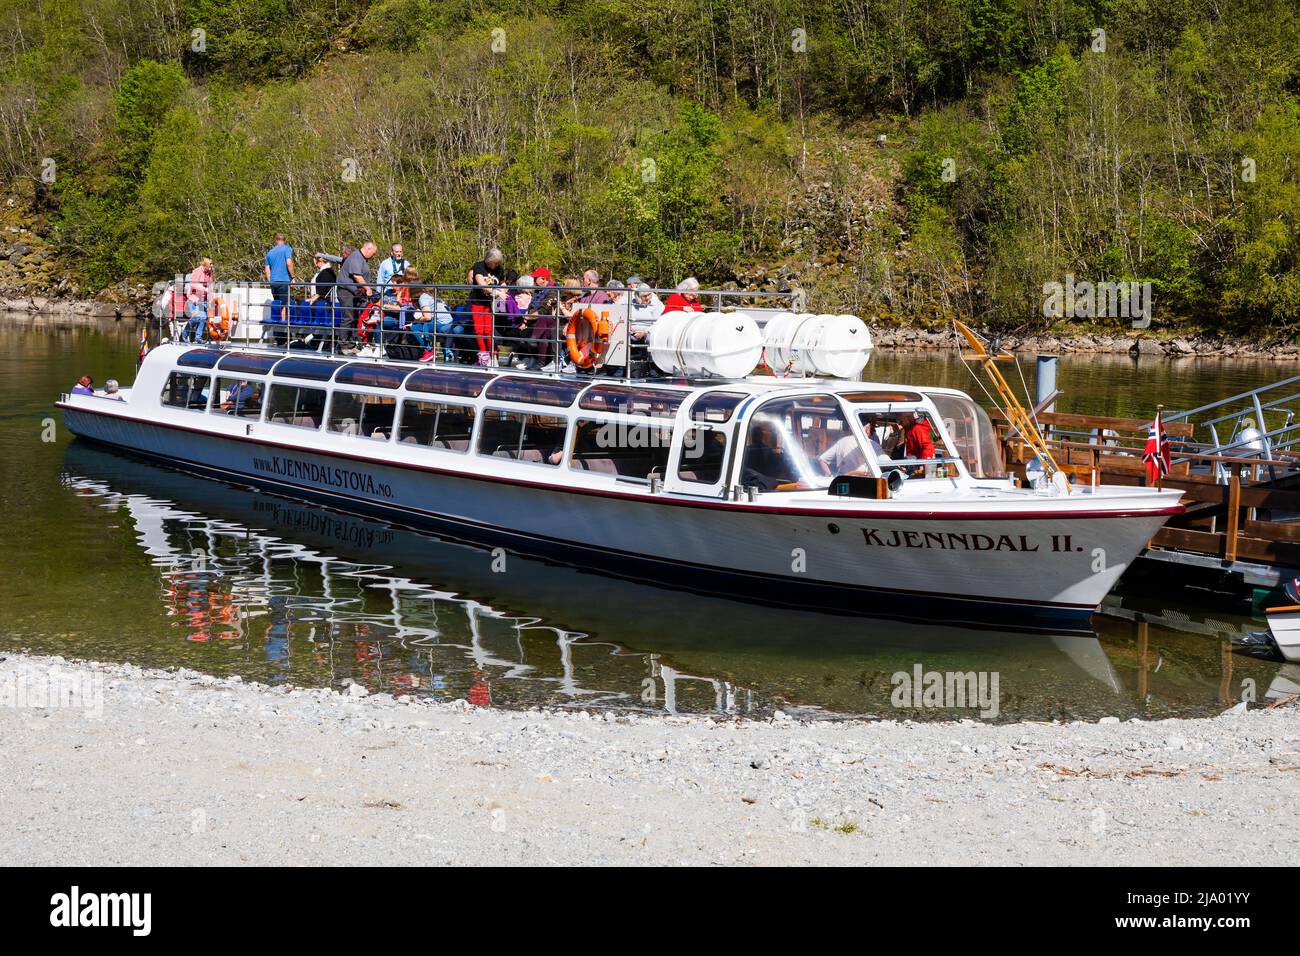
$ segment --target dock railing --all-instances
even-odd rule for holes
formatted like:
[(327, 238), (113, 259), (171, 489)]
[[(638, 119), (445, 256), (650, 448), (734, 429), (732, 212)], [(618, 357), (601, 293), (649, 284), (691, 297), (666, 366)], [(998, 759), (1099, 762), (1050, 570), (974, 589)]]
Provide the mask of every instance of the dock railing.
[[(1300, 376), (1293, 376), (1263, 387), (1239, 393), (1189, 410), (1166, 413), (1163, 421), (1185, 423), (1192, 426), (1201, 450), (1212, 454), (1228, 454), (1234, 451), (1247, 452), (1266, 457), (1295, 448), (1300, 442), (1300, 423), (1297, 419), (1297, 409), (1300, 405)], [(1218, 469), (1220, 480), (1226, 482), (1226, 471)]]
[(150, 344), (190, 341), (220, 348), (253, 348), (447, 364), (537, 368), (549, 371), (574, 371), (597, 348), (601, 376), (633, 379), (660, 375), (650, 358), (648, 335), (669, 296), (687, 294), (700, 311), (746, 311), (762, 325), (769, 314), (796, 310), (801, 300), (797, 292), (662, 289), (649, 287), (532, 285), (477, 286), (462, 284), (396, 282), (384, 287), (334, 283), (215, 282), (202, 287), (179, 275), (165, 285), (171, 295), (160, 313)]

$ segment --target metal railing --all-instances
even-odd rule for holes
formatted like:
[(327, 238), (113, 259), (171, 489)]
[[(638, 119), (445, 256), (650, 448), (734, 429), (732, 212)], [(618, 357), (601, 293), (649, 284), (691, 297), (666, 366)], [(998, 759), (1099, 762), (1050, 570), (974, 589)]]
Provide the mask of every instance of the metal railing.
[[(1259, 388), (1247, 391), (1188, 410), (1164, 415), (1165, 422), (1185, 421), (1206, 434), (1209, 440), (1195, 443), (1201, 451), (1215, 456), (1242, 450), (1250, 456), (1270, 459), (1300, 444), (1300, 424), (1297, 420), (1296, 403), (1300, 402), (1300, 392), (1285, 391), (1300, 383), (1300, 376), (1294, 376)], [(1226, 468), (1216, 465), (1216, 476), (1223, 484), (1229, 480)], [(1244, 435), (1248, 428), (1255, 434)], [(1270, 428), (1270, 417), (1276, 424)]]
[[(500, 285), (496, 286), (402, 282), (361, 287), (348, 283), (193, 282), (181, 275), (155, 287), (156, 301), (168, 290), (171, 296), (160, 311), (153, 342), (193, 342), (219, 348), (251, 348), (432, 363), (573, 372), (598, 366), (601, 376), (634, 379), (663, 376), (650, 358), (649, 332), (670, 296), (686, 294), (700, 311), (746, 310), (762, 325), (767, 314), (795, 310), (800, 301), (799, 293), (728, 290), (628, 289), (621, 286)], [(602, 334), (574, 317), (594, 314)]]

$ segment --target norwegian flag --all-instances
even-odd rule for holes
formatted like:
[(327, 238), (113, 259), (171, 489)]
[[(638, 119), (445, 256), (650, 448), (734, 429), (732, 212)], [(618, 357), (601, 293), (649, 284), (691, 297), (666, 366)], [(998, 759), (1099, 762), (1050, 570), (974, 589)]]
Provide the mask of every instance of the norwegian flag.
[(1158, 410), (1151, 424), (1143, 456), (1143, 461), (1148, 483), (1155, 483), (1169, 474), (1171, 462), (1170, 450), (1161, 419), (1161, 415)]

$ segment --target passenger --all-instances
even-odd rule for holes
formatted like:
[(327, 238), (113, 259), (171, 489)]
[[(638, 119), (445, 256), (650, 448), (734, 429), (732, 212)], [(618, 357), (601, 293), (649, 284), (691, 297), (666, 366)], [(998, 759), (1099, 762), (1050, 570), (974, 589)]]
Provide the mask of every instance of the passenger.
[(520, 275), (513, 270), (506, 270), (503, 279), (503, 286), (498, 290), (493, 290), (492, 310), (493, 314), (493, 340), (495, 349), (508, 348), (513, 349), (517, 336), (519, 315), (514, 305), (514, 290)]
[(528, 339), (521, 346), (519, 358), (528, 368), (540, 368), (544, 371), (555, 371), (560, 367), (554, 360), (554, 350), (557, 337), (557, 327), (558, 295), (548, 268), (539, 267), (530, 274), (535, 286), (525, 313)]
[(221, 403), (220, 408), (235, 415), (240, 415), (243, 411), (253, 408), (256, 397), (256, 389), (249, 381), (240, 381), (228, 390), (225, 400)]
[(291, 297), (291, 283), (295, 281), (295, 267), (292, 248), (287, 242), (283, 233), (276, 233), (274, 244), (267, 252), (264, 261), (265, 280), (269, 283), (273, 302), (272, 309), (275, 310), (275, 303), (281, 303), (280, 308), (287, 310)]
[(214, 274), (213, 261), (210, 257), (203, 257), (200, 263), (189, 275), (185, 284), (185, 304), (186, 324), (180, 336), (180, 341), (200, 342), (207, 338), (207, 321), (210, 308), (214, 300), (213, 281)]
[(310, 312), (310, 324), (323, 334), (327, 332), (331, 333), (335, 325), (335, 304), (337, 300), (337, 293), (335, 285), (337, 281), (334, 258), (325, 253), (317, 252), (313, 259), (316, 270), (307, 289), (309, 294), (304, 300)]
[(771, 421), (758, 420), (752, 428), (746, 450), (742, 468), (742, 484), (755, 485), (764, 490), (770, 490), (794, 480), (789, 463), (781, 447), (775, 425)]
[(629, 321), (631, 326), (633, 341), (640, 343), (646, 340), (650, 326), (663, 314), (664, 304), (643, 280), (635, 276), (628, 279), (628, 287), (631, 291), (628, 303)]
[[(569, 288), (559, 290), (556, 314), (557, 328), (567, 328), (568, 323), (578, 315), (584, 308), (583, 300), (584, 294), (579, 287), (580, 281), (578, 277), (569, 276), (564, 279), (563, 286)], [(551, 364), (543, 368), (543, 371), (574, 371), (574, 366), (567, 359), (567, 352), (561, 352)]]
[(340, 309), (344, 312), (345, 332), (341, 351), (345, 354), (356, 354), (358, 350), (355, 331), (358, 319), (373, 295), (370, 261), (379, 247), (372, 241), (366, 241), (361, 247), (350, 252), (342, 263), (338, 298)]
[(562, 287), (558, 292), (557, 318), (566, 322), (571, 319), (581, 311), (579, 307), (584, 294), (579, 287), (580, 281), (577, 277), (569, 276), (564, 279)]
[(419, 274), (412, 268), (408, 268), (405, 275), (409, 294), (414, 300), (408, 307), (403, 322), (415, 336), (423, 350), (419, 360), (423, 362), (433, 361), (437, 354), (438, 335), (450, 334), (452, 323), (452, 314), (446, 303), (437, 297), (431, 288), (422, 284)]
[(611, 302), (611, 296), (606, 292), (600, 289), (601, 279), (599, 272), (593, 268), (584, 272), (581, 279), (582, 287), (591, 291), (584, 292), (580, 300), (583, 304), (606, 304)]
[(403, 275), (411, 265), (404, 257), (402, 243), (393, 243), (390, 249), (390, 255), (381, 262), (376, 273), (376, 285), (383, 305), (386, 309), (391, 305), (396, 305), (396, 289), (394, 281), (395, 277)]
[[(903, 440), (894, 450), (894, 457), (902, 457), (921, 460), (934, 458), (936, 454), (930, 421), (927, 416), (919, 416), (912, 412), (904, 412), (898, 420), (903, 433)], [(898, 453), (902, 448), (902, 455)]]
[(119, 383), (114, 379), (108, 379), (105, 383), (103, 397), (121, 401), (125, 401), (124, 397), (120, 394), (119, 387)]
[(313, 304), (321, 301), (330, 302), (336, 301), (337, 297), (334, 286), (337, 281), (337, 272), (334, 266), (341, 262), (338, 258), (319, 251), (314, 257), (314, 263), (316, 270), (310, 282), (306, 302)]
[(679, 284), (676, 291), (670, 295), (663, 303), (663, 314), (680, 311), (704, 312), (703, 308), (698, 301), (699, 281), (693, 277), (688, 277)]
[(535, 281), (531, 275), (522, 275), (510, 280), (510, 290), (506, 296), (499, 300), (497, 313), (499, 333), (511, 351), (512, 363), (516, 367), (526, 367), (524, 356), (529, 350), (532, 321), (528, 314), (532, 301)]
[[(859, 441), (855, 435), (848, 434), (838, 440), (819, 456), (819, 460), (826, 468), (828, 474), (834, 476), (866, 470), (866, 458)], [(869, 416), (863, 416), (862, 421), (872, 450), (879, 457), (884, 458), (884, 450), (874, 436), (874, 427)]]
[(554, 315), (554, 304), (557, 298), (551, 273), (547, 267), (537, 267), (530, 275), (534, 282), (534, 294), (532, 298), (531, 309), (535, 314), (540, 314), (548, 308), (547, 303), (549, 303), (549, 313)]
[(379, 298), (380, 308), (377, 320), (371, 323), (372, 327), (379, 326), (381, 333), (379, 337), (381, 341), (385, 338), (397, 338), (397, 334), (409, 325), (414, 308), (411, 288), (404, 273), (390, 277), (387, 293), (388, 298)]
[(72, 394), (94, 395), (93, 380), (89, 375), (83, 375), (72, 389)]
[(504, 279), (503, 256), (499, 249), (493, 248), (488, 251), (484, 258), (473, 265), (468, 274), (469, 284), (475, 287), (468, 296), (477, 348), (477, 362), (480, 367), (489, 367), (494, 364), (493, 341), (493, 304), (496, 289), (502, 285)]
[(632, 291), (629, 304), (633, 321), (652, 321), (660, 316), (664, 310), (664, 303), (651, 289), (649, 285), (639, 276), (631, 276), (627, 281), (627, 288)]

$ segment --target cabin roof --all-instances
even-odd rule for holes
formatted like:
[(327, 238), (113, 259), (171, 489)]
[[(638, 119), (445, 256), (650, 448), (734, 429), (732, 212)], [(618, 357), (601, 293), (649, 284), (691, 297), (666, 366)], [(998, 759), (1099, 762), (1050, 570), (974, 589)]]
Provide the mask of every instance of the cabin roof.
[[(219, 375), (268, 375), (276, 379), (297, 379), (308, 383), (390, 389), (402, 388), (407, 392), (473, 398), (483, 395), (494, 400), (568, 407), (581, 395), (580, 408), (591, 411), (616, 411), (609, 404), (621, 398), (679, 395), (678, 406), (691, 396), (714, 392), (731, 392), (746, 398), (808, 392), (834, 393), (856, 403), (924, 403), (928, 394), (966, 395), (961, 390), (927, 386), (923, 389), (900, 384), (824, 378), (752, 376), (736, 379), (706, 377), (684, 378), (613, 378), (600, 375), (503, 369), (483, 369), (472, 366), (433, 364), (374, 357), (335, 358), (330, 356), (296, 355), (277, 350), (237, 347), (225, 349), (170, 343), (153, 349), (156, 360), (168, 360), (176, 370), (214, 371)], [(659, 415), (672, 415), (665, 396)]]

